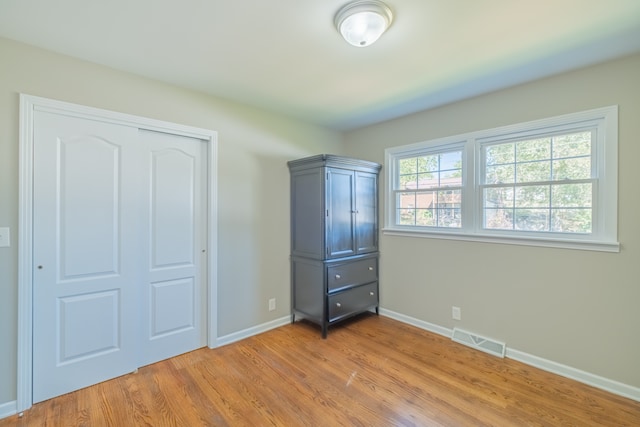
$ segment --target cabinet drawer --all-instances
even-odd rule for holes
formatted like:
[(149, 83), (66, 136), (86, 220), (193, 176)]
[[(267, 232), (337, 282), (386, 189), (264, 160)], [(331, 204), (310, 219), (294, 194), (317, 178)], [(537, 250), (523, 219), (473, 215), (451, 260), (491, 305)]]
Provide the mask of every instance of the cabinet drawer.
[(354, 286), (378, 280), (377, 261), (376, 257), (368, 258), (328, 267), (327, 284), (329, 292), (348, 286)]
[(329, 296), (329, 322), (363, 311), (378, 304), (378, 284), (376, 282), (349, 289), (345, 291)]

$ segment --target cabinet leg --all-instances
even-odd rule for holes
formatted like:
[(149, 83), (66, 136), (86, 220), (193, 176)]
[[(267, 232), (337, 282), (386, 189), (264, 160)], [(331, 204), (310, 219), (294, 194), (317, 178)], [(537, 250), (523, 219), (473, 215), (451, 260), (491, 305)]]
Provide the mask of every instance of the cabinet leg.
[(291, 318), (291, 324), (294, 324), (295, 322), (295, 313), (292, 313)]
[(327, 338), (328, 328), (328, 324), (324, 322), (322, 324), (322, 338), (325, 339)]
[(376, 305), (375, 310), (376, 315), (379, 315), (379, 306), (377, 306)]

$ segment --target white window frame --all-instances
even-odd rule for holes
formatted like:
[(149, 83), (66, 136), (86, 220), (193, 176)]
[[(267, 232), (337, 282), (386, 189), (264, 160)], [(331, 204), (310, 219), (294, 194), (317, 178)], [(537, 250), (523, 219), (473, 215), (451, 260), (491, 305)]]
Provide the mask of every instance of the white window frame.
[[(459, 135), (385, 149), (386, 189), (386, 207), (383, 234), (391, 235), (523, 245), (614, 252), (620, 252), (620, 245), (617, 239), (618, 197), (618, 106), (611, 106), (596, 109)], [(595, 128), (595, 139), (592, 143), (592, 164), (594, 181), (592, 234), (519, 231), (513, 230), (495, 230), (482, 228), (482, 203), (481, 174), (483, 169), (481, 151), (483, 145), (502, 141), (519, 140), (557, 133)], [(396, 224), (396, 185), (399, 159), (449, 150), (462, 147), (463, 180), (462, 185), (462, 226), (458, 228), (430, 227)]]

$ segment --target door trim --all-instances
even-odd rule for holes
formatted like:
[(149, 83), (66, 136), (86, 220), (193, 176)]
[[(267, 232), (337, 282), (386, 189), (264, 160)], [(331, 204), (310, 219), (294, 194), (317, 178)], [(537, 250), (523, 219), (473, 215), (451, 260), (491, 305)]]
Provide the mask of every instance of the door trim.
[(33, 131), (35, 111), (45, 111), (155, 131), (190, 137), (202, 140), (208, 145), (207, 172), (208, 189), (207, 224), (207, 299), (207, 344), (211, 349), (217, 346), (217, 228), (217, 158), (217, 132), (209, 130), (80, 105), (20, 93), (19, 150), (19, 169), (18, 286), (17, 387), (17, 413), (32, 407), (33, 375), (32, 377), (33, 357), (32, 353), (33, 345), (32, 317), (33, 313), (33, 175)]

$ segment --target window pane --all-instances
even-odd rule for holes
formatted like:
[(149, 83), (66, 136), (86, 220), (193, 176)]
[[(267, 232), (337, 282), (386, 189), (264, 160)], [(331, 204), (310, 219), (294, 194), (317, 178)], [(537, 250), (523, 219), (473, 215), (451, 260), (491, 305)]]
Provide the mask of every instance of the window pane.
[(440, 187), (453, 186), (462, 186), (462, 175), (461, 170), (448, 170), (440, 172)]
[(513, 209), (484, 209), (484, 228), (488, 229), (509, 230), (513, 229)]
[(591, 157), (579, 157), (577, 158), (571, 158), (558, 160), (554, 160), (552, 164), (553, 172), (553, 180), (563, 180), (586, 179), (591, 178)]
[(445, 190), (438, 192), (438, 207), (441, 207), (443, 205), (460, 207), (461, 201), (461, 190)]
[(414, 193), (399, 193), (397, 197), (398, 199), (397, 206), (401, 208), (415, 208), (416, 204), (416, 194)]
[(582, 233), (592, 233), (592, 210), (589, 208), (579, 208), (575, 209), (552, 209), (552, 231), (557, 232)]
[(505, 207), (510, 208), (514, 205), (514, 191), (512, 187), (506, 187), (504, 188), (488, 188), (484, 190), (484, 208), (503, 208)]
[(435, 198), (435, 192), (421, 192), (416, 194), (416, 207), (421, 209), (430, 208), (434, 208)]
[(439, 187), (454, 186), (462, 186), (462, 151), (455, 151), (440, 154), (440, 163), (439, 168), (440, 172), (439, 177)]
[(461, 190), (445, 190), (438, 192), (437, 206), (438, 226), (443, 227), (461, 227), (461, 214), (460, 210), (461, 204)]
[(436, 226), (434, 211), (433, 209), (416, 209), (416, 225), (421, 226)]
[(591, 144), (592, 132), (589, 131), (559, 136), (554, 137), (553, 146), (553, 158), (557, 159), (560, 158), (565, 158), (583, 156), (591, 156)]
[(397, 189), (416, 189), (417, 187), (417, 176), (414, 174), (410, 175), (400, 175), (399, 178), (399, 188)]
[(514, 211), (514, 215), (515, 229), (523, 231), (535, 231), (540, 232), (549, 231), (549, 209), (524, 209), (516, 208)]
[(592, 206), (592, 186), (589, 182), (582, 184), (563, 184), (553, 185), (552, 190), (552, 206), (555, 208), (562, 208), (573, 207), (584, 208)]
[(418, 188), (422, 189), (429, 188), (433, 188), (438, 187), (437, 171), (436, 174), (430, 173), (422, 173), (418, 175)]
[(511, 143), (505, 144), (493, 145), (485, 147), (485, 159), (486, 165), (495, 165), (511, 163), (515, 163), (515, 144)]
[(427, 156), (420, 157), (416, 160), (418, 160), (418, 172), (423, 172), (438, 171), (438, 155), (429, 155)]
[(462, 151), (456, 151), (454, 152), (450, 152), (444, 153), (440, 155), (440, 170), (461, 170), (462, 166)]
[(515, 165), (511, 164), (510, 165), (490, 166), (486, 167), (485, 179), (485, 183), (488, 184), (513, 183), (515, 179)]
[(548, 181), (551, 175), (551, 163), (548, 161), (537, 162), (521, 163), (516, 165), (516, 182), (521, 183), (525, 182)]
[(526, 162), (540, 160), (547, 160), (551, 158), (551, 138), (543, 138), (533, 140), (521, 141), (516, 144), (516, 162)]
[(440, 227), (457, 228), (461, 227), (461, 212), (459, 208), (452, 207), (450, 208), (446, 208), (438, 209), (438, 226)]
[(398, 209), (397, 219), (397, 223), (400, 225), (415, 225), (415, 210), (413, 209)]
[(399, 175), (416, 174), (417, 172), (417, 158), (413, 157), (413, 158), (400, 159), (398, 163), (399, 169)]
[(532, 207), (545, 208), (550, 207), (550, 188), (548, 185), (540, 186), (528, 186), (518, 187), (516, 190), (516, 196), (515, 207), (520, 208)]

